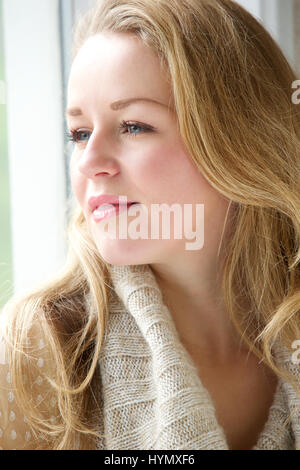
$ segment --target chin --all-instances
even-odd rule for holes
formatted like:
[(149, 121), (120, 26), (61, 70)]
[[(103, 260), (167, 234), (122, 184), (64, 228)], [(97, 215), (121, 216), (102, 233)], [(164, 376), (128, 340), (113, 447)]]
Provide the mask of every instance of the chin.
[(143, 264), (147, 263), (147, 259), (143, 255), (142, 250), (137, 250), (137, 241), (129, 240), (97, 240), (96, 243), (99, 253), (102, 259), (107, 263), (113, 265), (119, 266), (128, 265)]

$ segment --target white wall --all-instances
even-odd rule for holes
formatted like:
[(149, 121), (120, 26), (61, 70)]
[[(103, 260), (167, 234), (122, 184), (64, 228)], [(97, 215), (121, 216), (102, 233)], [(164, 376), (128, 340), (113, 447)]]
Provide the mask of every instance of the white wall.
[(7, 112), (8, 124), (8, 145), (10, 172), (14, 290), (20, 292), (45, 279), (60, 267), (65, 257), (66, 247), (64, 236), (65, 212), (65, 177), (63, 157), (63, 122), (58, 0), (3, 0), (3, 9)]

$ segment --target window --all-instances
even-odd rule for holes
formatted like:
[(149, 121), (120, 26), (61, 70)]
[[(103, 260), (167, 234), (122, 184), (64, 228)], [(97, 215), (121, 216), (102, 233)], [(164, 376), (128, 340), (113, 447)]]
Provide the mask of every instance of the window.
[(9, 178), (9, 171), (7, 147), (6, 109), (5, 85), (4, 68), (3, 26), (2, 7), (2, 0), (0, 0), (0, 228), (1, 226), (0, 235), (0, 310), (12, 294), (12, 267), (11, 238), (10, 215)]
[(66, 179), (65, 168), (62, 88), (60, 19), (59, 14), (59, 0), (2, 0), (4, 58), (7, 111), (7, 133), (10, 179), (11, 221), (13, 272), (13, 288), (15, 294), (22, 294), (56, 274), (65, 261), (66, 251), (65, 227), (66, 217)]

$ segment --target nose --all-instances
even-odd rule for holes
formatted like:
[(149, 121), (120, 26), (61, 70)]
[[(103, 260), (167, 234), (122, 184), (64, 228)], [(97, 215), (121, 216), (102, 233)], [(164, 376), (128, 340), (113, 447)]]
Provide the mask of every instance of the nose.
[(97, 134), (92, 134), (78, 161), (78, 170), (84, 175), (89, 178), (93, 178), (100, 175), (113, 176), (119, 172), (119, 164), (116, 157), (113, 155), (114, 149), (112, 142), (105, 141), (104, 136), (100, 137), (100, 132)]

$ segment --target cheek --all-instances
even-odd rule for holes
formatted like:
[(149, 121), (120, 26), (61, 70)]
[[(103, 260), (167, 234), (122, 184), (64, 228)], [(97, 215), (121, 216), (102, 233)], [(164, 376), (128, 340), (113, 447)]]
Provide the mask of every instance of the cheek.
[(167, 184), (172, 184), (173, 181), (178, 178), (178, 172), (182, 170), (184, 158), (183, 153), (173, 146), (161, 145), (144, 152), (139, 159), (135, 158), (134, 167), (134, 173), (137, 180), (146, 182), (157, 187)]
[(153, 195), (157, 194), (157, 199), (160, 200), (165, 195), (165, 200), (172, 201), (182, 200), (186, 194), (196, 196), (199, 192), (200, 188), (204, 189), (208, 184), (194, 164), (191, 159), (178, 142), (170, 145), (163, 145), (143, 154), (139, 164), (136, 164), (137, 160), (135, 159), (134, 173), (136, 181), (141, 183), (143, 187), (150, 188)]
[(86, 178), (76, 170), (76, 166), (71, 162), (70, 164), (70, 168), (69, 172), (70, 176), (70, 180), (73, 192), (80, 205), (83, 206), (85, 194), (85, 186)]

